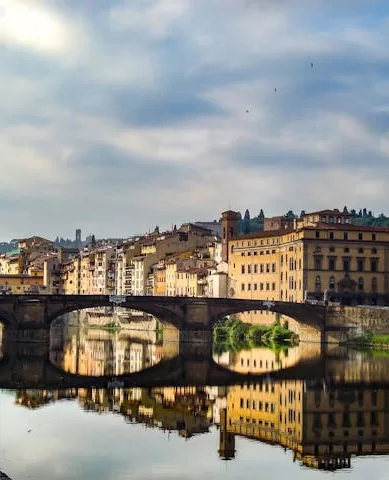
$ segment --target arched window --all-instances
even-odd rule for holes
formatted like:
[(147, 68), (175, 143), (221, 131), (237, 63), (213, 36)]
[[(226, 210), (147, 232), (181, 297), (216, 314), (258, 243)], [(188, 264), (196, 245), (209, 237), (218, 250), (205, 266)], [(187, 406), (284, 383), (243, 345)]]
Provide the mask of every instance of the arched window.
[(359, 277), (358, 282), (358, 289), (359, 291), (363, 291), (364, 289), (364, 281), (362, 277)]
[(378, 278), (374, 277), (372, 279), (371, 287), (372, 291), (377, 291), (378, 286), (377, 285), (377, 279)]
[(321, 281), (320, 276), (316, 276), (315, 283), (315, 290), (317, 291), (321, 291)]
[(329, 289), (331, 289), (331, 290), (335, 289), (335, 277), (333, 276), (331, 276), (329, 280)]

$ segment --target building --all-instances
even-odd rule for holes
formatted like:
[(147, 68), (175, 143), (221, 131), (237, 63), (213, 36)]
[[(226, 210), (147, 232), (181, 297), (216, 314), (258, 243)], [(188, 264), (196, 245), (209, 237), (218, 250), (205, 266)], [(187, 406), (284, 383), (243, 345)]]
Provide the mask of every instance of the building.
[[(362, 227), (349, 224), (349, 215), (335, 210), (325, 210), (304, 215), (297, 221), (293, 229), (258, 232), (233, 238), (228, 240), (228, 259), (230, 282), (229, 297), (239, 298), (303, 302), (307, 300), (327, 300), (347, 305), (389, 305), (389, 227)], [(274, 321), (273, 315), (267, 312), (252, 312), (242, 316), (248, 321), (266, 323), (265, 316)]]
[(231, 387), (228, 392), (225, 412), (221, 413), (221, 422), (219, 455), (223, 458), (232, 458), (235, 452), (233, 436), (239, 435), (271, 444), (278, 444), (294, 452), (294, 460), (307, 467), (324, 470), (334, 470), (351, 467), (351, 455), (387, 454), (389, 450), (388, 393), (385, 389), (372, 390), (361, 387), (357, 388), (324, 390), (319, 386), (313, 387), (302, 381), (290, 380), (277, 383), (262, 383)]
[(47, 293), (45, 288), (43, 276), (32, 276), (24, 274), (0, 274), (0, 292), (3, 294), (7, 293), (12, 294), (32, 294)]
[(222, 213), (222, 216), (220, 220), (221, 226), (222, 257), (222, 261), (228, 262), (229, 252), (228, 244), (230, 240), (238, 236), (239, 230), (239, 223), (241, 219), (240, 213), (231, 211), (230, 210)]

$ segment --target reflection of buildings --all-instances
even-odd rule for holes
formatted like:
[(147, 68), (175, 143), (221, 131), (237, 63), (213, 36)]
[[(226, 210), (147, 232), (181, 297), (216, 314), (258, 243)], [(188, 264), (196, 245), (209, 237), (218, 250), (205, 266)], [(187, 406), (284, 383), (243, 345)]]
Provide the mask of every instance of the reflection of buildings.
[(68, 389), (66, 390), (21, 390), (16, 393), (15, 403), (22, 406), (32, 409), (36, 409), (48, 404), (64, 399), (75, 399), (77, 395), (77, 389)]
[(160, 362), (162, 355), (162, 346), (147, 339), (144, 333), (127, 331), (111, 332), (106, 330), (92, 329), (67, 328), (62, 326), (52, 327), (50, 356), (53, 363), (67, 372), (90, 376), (113, 375), (136, 372)]
[(177, 431), (183, 438), (189, 438), (196, 434), (208, 432), (211, 421), (207, 415), (210, 407), (210, 403), (204, 389), (196, 387), (165, 387), (148, 390), (135, 388), (125, 390), (121, 389), (87, 389), (79, 391), (79, 400), (85, 410), (100, 412), (106, 412), (110, 411), (120, 413), (125, 416), (129, 423), (143, 423), (150, 428), (159, 428), (166, 432)]
[(321, 388), (310, 388), (304, 381), (284, 381), (276, 384), (264, 383), (232, 387), (227, 394), (227, 407), (221, 415), (221, 422), (225, 429), (219, 441), (229, 451), (221, 451), (220, 455), (224, 458), (232, 455), (234, 448), (231, 437), (226, 443), (226, 433), (252, 438), (268, 443), (279, 444), (294, 451), (294, 459), (309, 467), (331, 470), (350, 466), (351, 455), (389, 454), (389, 390), (343, 389), (325, 391)]
[(293, 460), (307, 467), (326, 470), (333, 470), (351, 466), (351, 456), (389, 454), (389, 389), (370, 389), (363, 387), (326, 389), (300, 381), (292, 380), (278, 383), (267, 382), (229, 387), (162, 387), (150, 389), (133, 388), (129, 389), (72, 389), (60, 391), (29, 390), (17, 392), (16, 403), (29, 408), (36, 408), (61, 399), (72, 399), (77, 398), (84, 410), (99, 413), (111, 412), (125, 417), (128, 423), (142, 423), (149, 428), (157, 428), (169, 433), (174, 431), (184, 438), (189, 438), (194, 435), (208, 432), (212, 424), (219, 425), (219, 457), (224, 460), (234, 459), (236, 449), (236, 437), (244, 437), (293, 450)]

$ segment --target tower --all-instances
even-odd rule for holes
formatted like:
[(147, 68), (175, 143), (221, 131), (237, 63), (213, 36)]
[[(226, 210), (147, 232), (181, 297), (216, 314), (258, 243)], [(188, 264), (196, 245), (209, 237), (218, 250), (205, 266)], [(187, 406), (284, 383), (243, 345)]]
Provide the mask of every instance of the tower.
[(229, 210), (222, 213), (221, 224), (222, 251), (222, 262), (228, 262), (228, 241), (238, 235), (238, 227), (241, 217), (240, 213)]
[(235, 435), (232, 433), (227, 431), (227, 409), (223, 408), (220, 412), (220, 420), (219, 443), (219, 451), (218, 449), (219, 457), (223, 460), (230, 460), (235, 457)]
[(81, 246), (81, 229), (76, 229), (76, 233), (75, 242), (77, 247)]

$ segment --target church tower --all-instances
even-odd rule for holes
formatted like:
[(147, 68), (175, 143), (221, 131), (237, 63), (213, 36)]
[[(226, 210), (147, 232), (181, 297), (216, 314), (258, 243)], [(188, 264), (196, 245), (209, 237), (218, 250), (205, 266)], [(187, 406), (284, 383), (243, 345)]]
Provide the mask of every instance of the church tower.
[(240, 213), (229, 210), (222, 213), (222, 216), (220, 221), (221, 225), (222, 251), (222, 262), (228, 262), (228, 241), (238, 235), (239, 223), (241, 219)]

